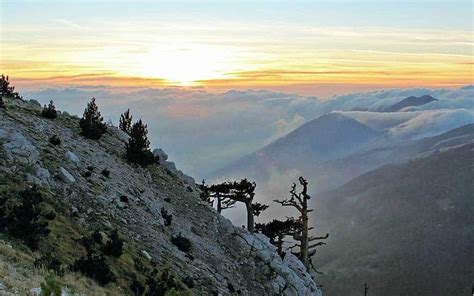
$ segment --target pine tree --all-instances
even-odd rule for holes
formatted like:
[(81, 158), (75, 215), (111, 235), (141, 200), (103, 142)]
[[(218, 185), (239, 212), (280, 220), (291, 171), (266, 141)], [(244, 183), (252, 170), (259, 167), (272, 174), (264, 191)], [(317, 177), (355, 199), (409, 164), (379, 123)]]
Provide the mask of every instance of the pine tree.
[(299, 247), (299, 252), (293, 253), (298, 256), (308, 270), (308, 272), (312, 266), (314, 270), (311, 260), (311, 257), (315, 255), (316, 251), (315, 248), (325, 244), (324, 242), (318, 242), (310, 245), (311, 241), (327, 239), (329, 234), (319, 237), (309, 237), (309, 230), (314, 229), (308, 226), (309, 219), (308, 214), (314, 210), (312, 209), (308, 209), (308, 200), (311, 198), (308, 194), (308, 182), (303, 177), (299, 177), (299, 182), (302, 187), (301, 193), (296, 193), (296, 184), (293, 183), (289, 199), (281, 200), (273, 200), (278, 203), (279, 203), (283, 206), (287, 206), (294, 207), (300, 214), (299, 220), (302, 227), (300, 232), (295, 234), (293, 238), (299, 242), (295, 246)]
[(43, 117), (50, 119), (55, 119), (57, 116), (57, 112), (54, 105), (53, 101), (51, 100), (48, 106), (44, 105), (44, 107), (41, 114), (42, 114)]
[[(15, 89), (15, 87), (10, 85), (9, 78), (8, 76), (4, 76), (3, 73), (0, 78), (0, 97), (4, 96), (7, 97), (11, 97), (19, 99), (23, 99), (22, 98), (18, 93), (14, 91)], [(2, 103), (1, 101), (0, 103), (0, 107), (2, 107)]]
[(148, 132), (147, 125), (143, 124), (141, 118), (139, 121), (133, 124), (130, 133), (130, 137), (126, 146), (126, 157), (128, 161), (132, 163), (136, 163), (143, 166), (146, 166), (155, 162), (155, 158), (152, 152), (150, 151), (149, 146), (150, 143), (147, 137)]
[(15, 92), (14, 91), (15, 87), (14, 86), (10, 86), (9, 77), (2, 74), (0, 79), (1, 93), (2, 96), (14, 96)]
[(130, 135), (131, 131), (132, 123), (132, 117), (130, 114), (130, 112), (128, 108), (127, 111), (122, 114), (121, 114), (119, 122), (119, 129), (123, 131)]
[(100, 139), (102, 135), (106, 132), (107, 127), (103, 120), (99, 111), (98, 112), (98, 107), (95, 102), (95, 98), (91, 98), (93, 99), (88, 103), (83, 115), (80, 121), (80, 126), (82, 131), (82, 135), (90, 139), (96, 140)]
[(300, 221), (293, 218), (288, 218), (284, 221), (276, 220), (276, 219), (264, 224), (257, 223), (255, 226), (256, 231), (260, 232), (270, 238), (270, 242), (277, 247), (277, 250), (280, 255), (283, 255), (283, 248), (284, 238), (287, 236), (291, 236), (298, 235), (302, 229), (302, 225)]
[(255, 190), (256, 186), (255, 182), (251, 182), (246, 179), (243, 179), (239, 182), (236, 181), (232, 182), (226, 182), (209, 186), (207, 189), (210, 198), (216, 199), (217, 203), (217, 210), (219, 213), (224, 209), (232, 208), (236, 202), (241, 202), (245, 204), (247, 213), (247, 228), (249, 232), (253, 233), (254, 229), (254, 217), (260, 215), (261, 212), (268, 208), (268, 206), (260, 203), (253, 203), (253, 199), (255, 195)]

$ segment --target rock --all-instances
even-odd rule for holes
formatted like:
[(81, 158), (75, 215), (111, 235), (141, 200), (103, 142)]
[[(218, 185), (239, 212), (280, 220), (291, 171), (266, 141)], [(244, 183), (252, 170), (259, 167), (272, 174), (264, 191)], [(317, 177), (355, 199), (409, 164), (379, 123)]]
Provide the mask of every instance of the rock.
[(32, 296), (40, 296), (41, 294), (41, 290), (42, 292), (41, 288), (32, 288), (29, 290), (29, 294), (27, 295)]
[(159, 161), (160, 164), (165, 163), (163, 162), (167, 161), (168, 157), (167, 153), (166, 153), (160, 148), (153, 150), (153, 155), (156, 157), (158, 157)]
[(6, 152), (7, 160), (14, 162), (19, 162), (29, 164), (34, 164), (38, 161), (39, 153), (34, 145), (29, 141), (25, 138), (21, 132), (15, 132), (8, 134), (4, 132), (0, 132), (0, 138), (5, 139), (6, 143), (3, 144), (3, 147)]
[(35, 106), (38, 107), (42, 107), (40, 103), (36, 100), (34, 99), (30, 99), (29, 102), (30, 103)]
[(176, 165), (173, 163), (175, 162), (165, 161), (162, 163), (160, 163), (160, 164), (172, 173), (176, 175), (178, 171), (177, 172)]
[(150, 261), (152, 260), (152, 256), (147, 252), (148, 251), (142, 250), (142, 255), (147, 259)]
[(70, 151), (68, 151), (65, 153), (65, 157), (70, 161), (75, 163), (79, 163), (80, 161), (79, 157), (74, 153)]
[(76, 181), (74, 177), (64, 168), (62, 167), (60, 167), (58, 174), (61, 180), (62, 180), (67, 183), (74, 183)]

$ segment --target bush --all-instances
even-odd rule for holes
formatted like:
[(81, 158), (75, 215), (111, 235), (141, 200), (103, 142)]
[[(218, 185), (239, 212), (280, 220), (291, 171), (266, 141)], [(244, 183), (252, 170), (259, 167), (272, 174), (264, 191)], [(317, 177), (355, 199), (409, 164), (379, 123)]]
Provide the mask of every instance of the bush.
[(44, 280), (41, 284), (41, 296), (61, 296), (62, 290), (60, 281), (58, 279), (57, 280), (53, 274), (50, 274), (46, 276)]
[(54, 145), (56, 145), (56, 146), (61, 144), (61, 140), (60, 139), (57, 135), (54, 135), (49, 138), (49, 142)]
[(104, 247), (104, 254), (109, 256), (118, 257), (122, 255), (123, 251), (123, 247), (124, 243), (122, 239), (119, 237), (118, 232), (117, 230), (113, 230), (111, 234), (109, 240)]
[(119, 129), (130, 135), (132, 126), (132, 116), (130, 115), (129, 108), (127, 111), (122, 114), (121, 115), (119, 122)]
[(91, 139), (96, 140), (100, 139), (102, 135), (106, 132), (107, 127), (105, 123), (103, 122), (103, 118), (98, 110), (98, 107), (95, 102), (95, 98), (91, 98), (93, 99), (88, 103), (83, 115), (83, 118), (80, 119), (80, 127), (82, 131), (82, 135), (87, 138)]
[(142, 166), (146, 166), (155, 162), (155, 158), (152, 152), (150, 151), (149, 146), (150, 143), (147, 137), (148, 131), (147, 126), (140, 120), (133, 125), (130, 133), (130, 137), (126, 146), (126, 157), (129, 162), (138, 164)]
[(45, 104), (41, 114), (43, 118), (44, 117), (49, 119), (53, 119), (57, 118), (57, 112), (54, 105), (52, 99), (47, 107)]
[(110, 171), (108, 169), (104, 168), (101, 172), (101, 173), (104, 177), (109, 178), (110, 176)]
[(171, 242), (181, 251), (186, 253), (190, 252), (192, 248), (192, 244), (190, 240), (188, 238), (184, 237), (180, 234), (179, 234), (176, 236), (172, 237)]
[(75, 262), (73, 266), (73, 270), (80, 272), (86, 276), (94, 280), (101, 285), (104, 286), (111, 282), (115, 280), (115, 276), (112, 272), (104, 256), (99, 254), (92, 253), (88, 253), (87, 256), (81, 258)]
[(163, 208), (165, 207), (162, 207), (160, 211), (162, 218), (163, 216), (164, 221), (164, 225), (166, 226), (170, 226), (172, 221), (172, 215), (168, 213), (168, 211)]
[(0, 95), (0, 108), (2, 109), (6, 109), (6, 105), (5, 102), (4, 102), (2, 97)]
[(37, 250), (39, 239), (49, 234), (47, 218), (55, 217), (48, 214), (46, 218), (42, 213), (41, 206), (44, 200), (42, 195), (39, 191), (38, 185), (34, 185), (19, 193), (9, 192), (4, 195), (0, 195), (0, 228), (5, 227), (12, 236), (20, 239), (29, 247), (33, 250)]

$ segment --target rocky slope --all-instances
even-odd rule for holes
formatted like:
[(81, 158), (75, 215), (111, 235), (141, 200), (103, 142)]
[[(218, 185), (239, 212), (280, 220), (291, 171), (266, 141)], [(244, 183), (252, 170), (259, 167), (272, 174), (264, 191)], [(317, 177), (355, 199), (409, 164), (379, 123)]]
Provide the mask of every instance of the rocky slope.
[[(52, 264), (62, 271), (56, 274), (66, 292), (96, 295), (128, 295), (144, 289), (149, 292), (151, 280), (159, 281), (160, 287), (170, 285), (180, 295), (230, 295), (234, 293), (248, 295), (321, 295), (321, 291), (296, 257), (288, 253), (282, 260), (265, 236), (249, 234), (246, 230), (236, 227), (199, 199), (199, 193), (192, 179), (176, 170), (171, 162), (164, 162), (162, 151), (162, 164), (144, 168), (128, 164), (124, 159), (124, 147), (128, 136), (111, 126), (99, 141), (85, 139), (80, 134), (78, 119), (64, 112), (53, 120), (40, 117), (41, 107), (36, 103), (5, 99), (8, 109), (0, 109), (0, 189), (3, 205), (7, 205), (10, 197), (18, 199), (17, 193), (33, 184), (38, 184), (47, 204), (56, 214), (48, 223), (49, 234), (42, 236), (35, 251), (25, 246), (23, 241), (7, 230), (9, 225), (0, 225), (0, 294), (17, 294), (36, 293)], [(115, 228), (124, 241), (123, 254), (117, 257), (105, 256), (105, 264), (110, 267), (114, 280), (101, 286), (85, 274), (71, 267), (89, 250), (81, 241), (95, 231), (101, 234), (101, 240), (111, 241), (111, 233)], [(191, 250), (181, 251), (171, 240), (177, 237), (188, 238), (191, 244)], [(163, 270), (167, 270), (174, 275), (173, 285), (165, 279)], [(61, 143), (54, 146), (49, 140), (54, 135), (58, 136)], [(150, 270), (159, 270), (161, 275), (158, 279)], [(170, 225), (166, 219), (167, 215), (173, 216)], [(37, 262), (50, 262), (42, 265)]]

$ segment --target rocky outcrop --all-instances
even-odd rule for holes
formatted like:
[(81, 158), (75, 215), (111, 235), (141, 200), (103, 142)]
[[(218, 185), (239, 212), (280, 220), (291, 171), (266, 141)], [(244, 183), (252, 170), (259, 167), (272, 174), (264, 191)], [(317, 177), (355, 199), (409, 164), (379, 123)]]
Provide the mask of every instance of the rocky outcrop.
[(33, 165), (37, 162), (39, 157), (39, 153), (35, 146), (20, 132), (11, 130), (4, 129), (0, 129), (0, 139), (3, 143), (3, 148), (6, 154), (6, 159), (10, 162), (16, 162)]

